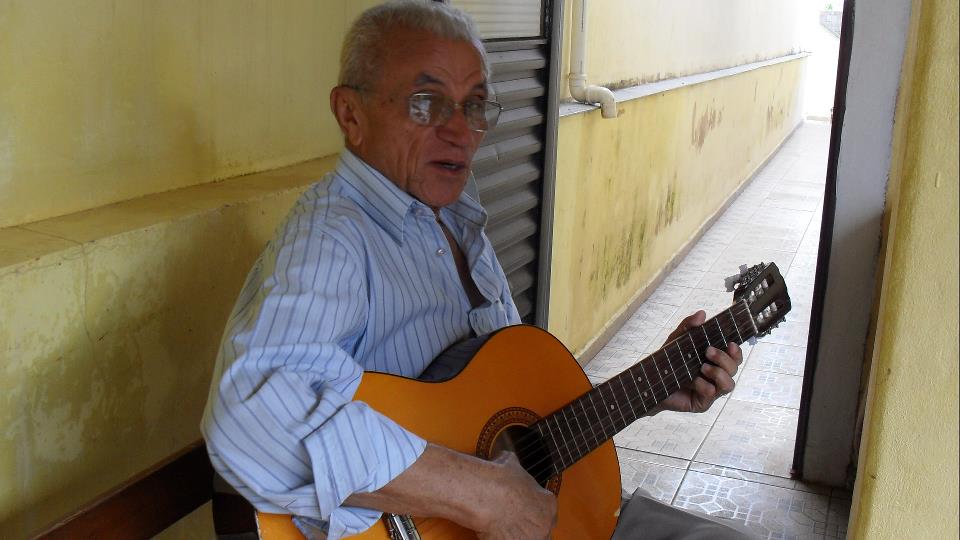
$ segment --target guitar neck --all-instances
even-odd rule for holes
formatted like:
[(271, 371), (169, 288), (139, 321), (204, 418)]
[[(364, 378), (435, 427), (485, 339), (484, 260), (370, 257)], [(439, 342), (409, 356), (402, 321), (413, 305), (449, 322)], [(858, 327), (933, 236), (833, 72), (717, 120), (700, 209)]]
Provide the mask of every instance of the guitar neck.
[(699, 326), (690, 330), (626, 370), (594, 388), (532, 426), (539, 431), (549, 450), (557, 473), (574, 464), (634, 421), (650, 412), (669, 396), (695, 379), (706, 360), (705, 352), (709, 345), (724, 350), (730, 342), (742, 343), (758, 333), (746, 302), (740, 301)]

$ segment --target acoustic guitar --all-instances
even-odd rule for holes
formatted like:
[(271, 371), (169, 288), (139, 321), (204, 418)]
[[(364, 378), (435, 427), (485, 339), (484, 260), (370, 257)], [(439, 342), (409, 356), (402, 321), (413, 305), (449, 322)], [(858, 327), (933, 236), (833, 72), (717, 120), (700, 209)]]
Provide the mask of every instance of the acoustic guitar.
[[(439, 381), (414, 380), (383, 373), (365, 372), (355, 398), (384, 413), (409, 430), (434, 443), (490, 460), (503, 449), (515, 452), (521, 465), (543, 486), (558, 495), (558, 520), (552, 536), (557, 540), (609, 539), (615, 527), (620, 505), (620, 477), (617, 456), (611, 438), (699, 375), (708, 345), (724, 350), (729, 342), (743, 343), (768, 334), (792, 307), (785, 284), (775, 264), (759, 264), (728, 280), (728, 288), (735, 292), (732, 306), (687, 332), (610, 380), (593, 387), (571, 353), (552, 335), (534, 326), (514, 326), (452, 347), (430, 367), (462, 363), (464, 354), (471, 359), (460, 372)], [(380, 522), (355, 537), (368, 540), (409, 539), (438, 540), (476, 539), (475, 533), (444, 519), (386, 514)], [(290, 515), (257, 513), (259, 534), (263, 540), (302, 539)]]

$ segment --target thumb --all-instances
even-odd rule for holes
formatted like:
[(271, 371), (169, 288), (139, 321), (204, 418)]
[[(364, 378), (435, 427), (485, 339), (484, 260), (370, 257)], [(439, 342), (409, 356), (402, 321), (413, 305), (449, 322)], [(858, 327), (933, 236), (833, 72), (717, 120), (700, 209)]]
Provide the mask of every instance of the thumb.
[(683, 319), (675, 330), (671, 333), (667, 339), (668, 342), (680, 336), (687, 331), (701, 325), (705, 322), (706, 316), (705, 312), (702, 309)]

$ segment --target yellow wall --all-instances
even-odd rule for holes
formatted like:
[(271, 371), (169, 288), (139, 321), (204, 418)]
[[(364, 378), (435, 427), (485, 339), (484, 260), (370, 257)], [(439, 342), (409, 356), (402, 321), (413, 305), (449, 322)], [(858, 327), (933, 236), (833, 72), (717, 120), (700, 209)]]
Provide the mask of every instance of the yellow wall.
[(958, 122), (958, 4), (956, 0), (926, 0), (914, 3), (916, 64), (903, 72), (901, 91), (911, 95), (898, 105), (895, 153), (903, 156), (890, 171), (891, 189), (883, 281), (865, 425), (849, 531), (852, 538), (956, 538), (958, 527), (958, 356), (958, 251)]
[(619, 104), (620, 118), (603, 120), (598, 111), (562, 118), (559, 129), (555, 221), (549, 327), (571, 350), (580, 353), (644, 286), (648, 285), (681, 248), (800, 122), (800, 96), (804, 60), (796, 60), (701, 84)]
[(348, 24), (372, 0), (303, 1), (277, 2), (106, 0), (75, 2), (15, 0), (0, 3), (0, 227), (35, 221), (140, 196), (286, 165), (334, 153), (341, 147), (337, 128), (328, 110), (327, 93), (336, 80), (339, 46)]
[(14, 0), (0, 4), (0, 537), (23, 537), (199, 438), (198, 425), (223, 324), (250, 265), (300, 190), (332, 167), (333, 157), (342, 145), (326, 99), (337, 75), (340, 43), (350, 21), (375, 0), (298, 1), (284, 2), (101, 0), (80, 3)]
[[(374, 0), (323, 2), (89, 2), (81, 4), (16, 0), (0, 3), (0, 532), (20, 538), (196, 439), (210, 369), (224, 321), (244, 276), (277, 221), (303, 187), (333, 165), (328, 159), (220, 182), (211, 181), (331, 154), (339, 148), (339, 137), (327, 111), (327, 92), (335, 77), (339, 43), (348, 22)], [(625, 104), (623, 117), (614, 123), (601, 122), (595, 112), (561, 122), (558, 230), (554, 290), (568, 288), (576, 294), (555, 300), (554, 314), (589, 307), (592, 328), (556, 318), (567, 343), (585, 342), (636, 291), (795, 124), (800, 63), (790, 63)], [(623, 270), (611, 262), (623, 225), (610, 218), (596, 220), (597, 210), (628, 218), (637, 268)], [(720, 150), (723, 138), (745, 142), (738, 161)], [(645, 158), (601, 163), (616, 148)], [(572, 241), (596, 261), (573, 260)], [(755, 123), (734, 138), (733, 124), (747, 118)], [(599, 150), (600, 141), (612, 142), (611, 151)], [(576, 230), (587, 213), (588, 226)]]
[[(799, 18), (801, 2), (797, 0), (726, 0), (722, 2), (677, 2), (673, 0), (595, 0), (589, 3), (586, 58), (588, 83), (613, 87), (621, 87), (729, 67), (799, 52), (801, 40)], [(572, 0), (565, 0), (563, 81), (570, 70), (569, 53), (572, 20)], [(569, 98), (569, 90), (565, 85), (562, 96)]]
[(200, 419), (220, 334), (247, 271), (302, 188), (334, 166), (334, 157), (269, 172), (181, 190), (15, 228), (0, 229), (0, 477), (0, 537), (21, 538), (198, 439)]

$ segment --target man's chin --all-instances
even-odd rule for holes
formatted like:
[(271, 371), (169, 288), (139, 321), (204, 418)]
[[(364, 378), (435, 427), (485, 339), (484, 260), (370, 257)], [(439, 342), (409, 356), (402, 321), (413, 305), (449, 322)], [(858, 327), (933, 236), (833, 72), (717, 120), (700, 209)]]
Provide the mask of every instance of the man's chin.
[(464, 189), (469, 175), (469, 170), (459, 178), (447, 176), (429, 178), (424, 184), (425, 190), (417, 195), (418, 199), (425, 204), (434, 208), (440, 208), (453, 204), (458, 200)]

